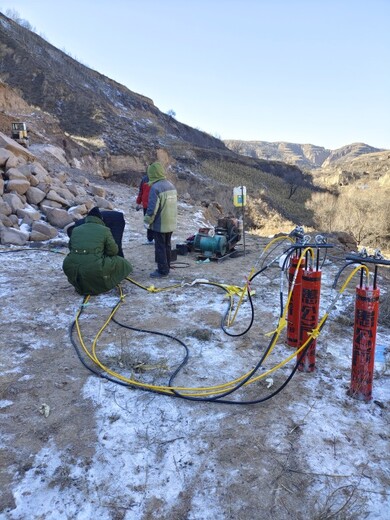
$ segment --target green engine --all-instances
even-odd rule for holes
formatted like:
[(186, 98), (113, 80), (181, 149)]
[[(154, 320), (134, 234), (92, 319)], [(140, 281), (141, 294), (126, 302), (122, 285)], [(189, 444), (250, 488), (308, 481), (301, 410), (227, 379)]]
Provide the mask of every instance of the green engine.
[(218, 220), (218, 225), (214, 228), (201, 228), (194, 238), (193, 247), (194, 251), (200, 251), (202, 255), (209, 258), (214, 256), (221, 257), (232, 251), (235, 245), (241, 238), (240, 230), (239, 229), (237, 219), (231, 218), (223, 218)]

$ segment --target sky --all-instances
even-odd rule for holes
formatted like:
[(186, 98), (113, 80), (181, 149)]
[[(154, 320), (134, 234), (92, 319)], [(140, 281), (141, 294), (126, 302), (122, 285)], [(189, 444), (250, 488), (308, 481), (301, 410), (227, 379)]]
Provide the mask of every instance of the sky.
[(281, 141), (305, 144), (309, 143), (334, 149), (356, 142), (363, 142), (372, 146), (390, 149), (390, 30), (390, 0), (243, 0), (67, 0), (60, 4), (51, 0), (0, 0), (0, 12), (15, 11), (52, 44), (91, 68), (117, 81), (131, 90), (150, 98), (162, 112), (174, 111), (177, 120), (222, 139)]

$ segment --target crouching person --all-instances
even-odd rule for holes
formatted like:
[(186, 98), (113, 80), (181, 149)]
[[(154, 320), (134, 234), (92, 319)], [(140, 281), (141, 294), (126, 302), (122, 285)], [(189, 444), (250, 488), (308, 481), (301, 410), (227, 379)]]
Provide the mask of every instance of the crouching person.
[(73, 229), (69, 241), (69, 247), (70, 251), (63, 263), (63, 269), (69, 281), (80, 295), (97, 295), (111, 290), (132, 272), (132, 265), (125, 259), (118, 255), (119, 248), (113, 237), (111, 231), (104, 223), (99, 209), (95, 207), (90, 211), (85, 219), (85, 223)]

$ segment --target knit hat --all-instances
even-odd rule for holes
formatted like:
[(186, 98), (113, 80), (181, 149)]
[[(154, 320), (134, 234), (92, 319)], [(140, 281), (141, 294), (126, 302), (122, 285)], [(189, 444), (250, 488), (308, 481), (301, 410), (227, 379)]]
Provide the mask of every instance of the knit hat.
[(88, 216), (92, 216), (97, 217), (101, 219), (102, 219), (102, 215), (98, 207), (94, 207), (89, 211)]
[(156, 182), (160, 180), (166, 179), (165, 171), (163, 166), (162, 164), (158, 162), (154, 162), (149, 166), (147, 170), (147, 174), (149, 178), (149, 185), (151, 185)]

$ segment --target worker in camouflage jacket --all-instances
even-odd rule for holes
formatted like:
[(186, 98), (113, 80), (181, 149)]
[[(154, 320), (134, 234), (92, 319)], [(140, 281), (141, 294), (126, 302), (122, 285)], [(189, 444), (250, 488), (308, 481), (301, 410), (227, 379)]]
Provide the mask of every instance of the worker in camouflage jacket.
[(132, 270), (132, 265), (125, 259), (118, 255), (119, 248), (113, 237), (111, 230), (104, 223), (99, 210), (96, 206), (88, 214), (83, 224), (74, 228), (70, 237), (69, 244), (70, 253), (66, 257), (63, 263), (63, 269), (69, 281), (75, 288), (78, 293), (84, 295), (95, 295), (109, 291), (122, 281)]
[(155, 246), (155, 260), (157, 264), (157, 270), (150, 274), (151, 277), (156, 278), (164, 277), (168, 275), (170, 270), (171, 244), (171, 240), (172, 232), (177, 228), (177, 192), (175, 187), (171, 182), (167, 180), (164, 168), (160, 162), (154, 162), (148, 168), (147, 172), (149, 179), (150, 190), (149, 194), (148, 205), (144, 219), (145, 227), (153, 230)]

